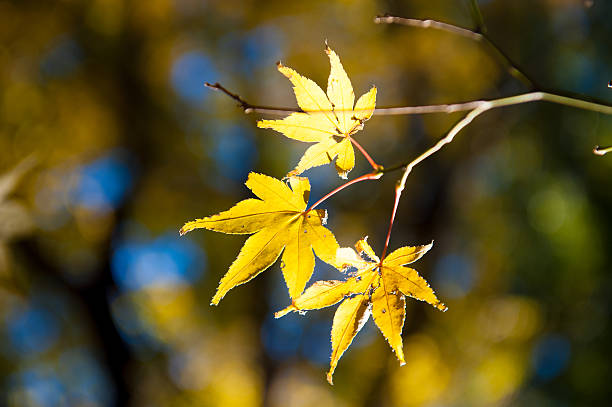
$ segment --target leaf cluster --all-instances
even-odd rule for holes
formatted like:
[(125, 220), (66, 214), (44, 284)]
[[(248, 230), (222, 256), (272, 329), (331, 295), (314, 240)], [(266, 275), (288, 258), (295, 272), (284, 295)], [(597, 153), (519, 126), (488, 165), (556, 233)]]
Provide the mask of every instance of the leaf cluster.
[[(433, 245), (401, 247), (380, 260), (364, 238), (356, 244), (357, 252), (350, 248), (341, 248), (333, 234), (326, 226), (327, 211), (308, 207), (310, 184), (308, 179), (298, 176), (310, 168), (335, 162), (337, 174), (344, 179), (356, 164), (352, 138), (372, 115), (376, 101), (376, 88), (373, 87), (355, 102), (353, 87), (336, 53), (326, 46), (326, 53), (330, 59), (331, 69), (325, 93), (314, 81), (279, 63), (278, 70), (290, 80), (301, 112), (296, 112), (281, 120), (260, 120), (257, 127), (273, 129), (289, 138), (314, 144), (308, 148), (296, 167), (282, 180), (256, 173), (249, 173), (246, 185), (257, 198), (244, 199), (228, 210), (212, 216), (188, 222), (179, 230), (182, 235), (196, 229), (206, 229), (229, 234), (251, 234), (220, 283), (210, 305), (216, 305), (233, 288), (249, 281), (267, 269), (281, 257), (281, 268), (292, 304), (275, 314), (277, 318), (290, 312), (318, 309), (340, 303), (334, 317), (331, 335), (332, 351), (328, 381), (332, 384), (332, 376), (339, 360), (370, 315), (394, 351), (400, 363), (404, 363), (401, 334), (405, 316), (405, 297), (409, 296), (429, 303), (443, 311), (447, 309), (437, 298), (434, 292), (416, 270), (404, 266), (420, 259)], [(314, 269), (315, 255), (340, 271), (345, 278), (341, 280), (317, 281), (304, 291)]]

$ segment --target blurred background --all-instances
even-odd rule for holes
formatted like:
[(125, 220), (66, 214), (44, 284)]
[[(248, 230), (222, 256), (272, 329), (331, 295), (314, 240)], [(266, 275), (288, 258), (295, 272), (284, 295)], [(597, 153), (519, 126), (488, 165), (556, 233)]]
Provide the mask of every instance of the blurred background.
[[(612, 117), (542, 102), (496, 110), (481, 116), (448, 147), (412, 171), (400, 205), (390, 249), (435, 240), (435, 247), (416, 266), (450, 308), (443, 314), (420, 302), (409, 300), (403, 338), (407, 364), (402, 368), (371, 320), (339, 363), (333, 388), (324, 380), (330, 353), (329, 334), (334, 308), (273, 320), (273, 313), (289, 302), (277, 263), (251, 283), (232, 290), (216, 309), (208, 305), (219, 281), (246, 238), (199, 230), (179, 239), (178, 230), (185, 221), (214, 214), (251, 195), (243, 183), (251, 170), (282, 178), (295, 164), (307, 146), (255, 126), (258, 115), (244, 115), (231, 99), (203, 87), (204, 81), (220, 82), (252, 103), (295, 107), (289, 82), (274, 69), (277, 59), (324, 85), (330, 68), (323, 50), (325, 38), (340, 55), (358, 96), (376, 84), (379, 106), (419, 105), (508, 96), (530, 88), (510, 75), (487, 46), (441, 31), (373, 24), (373, 16), (384, 13), (417, 18), (433, 18), (471, 28), (476, 25), (467, 0), (346, 0), (342, 1), (136, 0), (0, 1), (0, 219), (0, 404), (10, 406), (397, 406), (537, 406), (604, 405), (609, 403), (612, 277), (612, 158), (593, 156), (593, 145), (612, 145)], [(612, 1), (546, 0), (516, 2), (479, 1), (489, 35), (541, 88), (578, 93), (612, 103), (611, 76)], [(342, 191), (326, 203), (330, 227), (344, 247), (366, 235), (376, 251), (381, 252), (398, 172)], [(442, 136), (461, 115), (373, 117), (356, 137), (376, 160), (387, 166), (415, 157)], [(341, 183), (332, 166), (309, 170), (314, 200)], [(327, 265), (318, 262), (313, 280), (341, 277)], [(350, 178), (370, 170), (360, 155)]]

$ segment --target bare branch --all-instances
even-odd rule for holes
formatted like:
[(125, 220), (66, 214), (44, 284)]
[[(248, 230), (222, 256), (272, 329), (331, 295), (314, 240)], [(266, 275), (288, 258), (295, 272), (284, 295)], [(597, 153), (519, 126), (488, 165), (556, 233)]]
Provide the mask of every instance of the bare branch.
[[(376, 108), (373, 114), (378, 116), (395, 115), (429, 114), (432, 113), (449, 113), (472, 110), (480, 105), (484, 101), (469, 101), (469, 102), (450, 104), (429, 105), (417, 106), (390, 107)], [(207, 82), (204, 86), (222, 92), (237, 102), (239, 107), (247, 114), (255, 113), (282, 116), (294, 112), (301, 112), (302, 110), (298, 108), (274, 107), (251, 104), (237, 94), (230, 91), (219, 83), (211, 84)], [(308, 113), (317, 113), (315, 110)], [(324, 110), (318, 113), (325, 113)]]
[(608, 153), (612, 152), (612, 146), (606, 147), (595, 146), (593, 150), (593, 153), (600, 156), (603, 156)]
[(473, 110), (485, 101), (479, 100), (477, 101), (472, 101), (459, 103), (449, 104), (428, 105), (418, 106), (390, 107), (380, 108), (376, 108), (373, 114), (379, 116), (398, 115), (411, 115), (420, 114), (443, 113), (450, 113)]
[(256, 113), (276, 115), (284, 115), (290, 112), (298, 112), (302, 110), (296, 109), (279, 107), (275, 107), (261, 106), (250, 104), (239, 95), (229, 91), (218, 82), (211, 84), (205, 81), (205, 86), (211, 89), (215, 90), (220, 91), (227, 95), (238, 103), (238, 106), (242, 108), (245, 114)]
[(465, 28), (450, 24), (430, 19), (417, 19), (405, 18), (387, 15), (375, 17), (374, 22), (377, 24), (396, 24), (421, 28), (430, 28), (445, 31), (472, 39), (472, 40), (481, 41), (483, 37), (481, 34)]
[(403, 192), (408, 176), (414, 167), (441, 149), (445, 145), (451, 143), (456, 135), (482, 113), (494, 107), (489, 103), (483, 103), (482, 105), (471, 111), (462, 119), (454, 125), (448, 133), (433, 146), (410, 162), (400, 166), (391, 168), (387, 170), (384, 169), (381, 171), (386, 172), (401, 168), (404, 168), (403, 175), (396, 185), (395, 192), (395, 199), (384, 248), (381, 258), (381, 262), (385, 257), (389, 243), (392, 229), (402, 192)]
[[(433, 147), (411, 162), (405, 162), (382, 169), (383, 173), (394, 171), (403, 168), (410, 168), (409, 173), (413, 167), (432, 154), (436, 152), (444, 145), (452, 141), (457, 132), (462, 129), (476, 117), (485, 111), (502, 107), (510, 106), (540, 101), (544, 101), (609, 115), (612, 115), (612, 106), (587, 101), (544, 92), (532, 92), (519, 95), (497, 99), (472, 102), (477, 106), (469, 112), (464, 119), (459, 122), (451, 130), (446, 137), (441, 140)], [(602, 155), (612, 151), (612, 147), (602, 148), (597, 146), (593, 151), (595, 154)]]
[(482, 14), (478, 5), (478, 4), (477, 0), (470, 0), (470, 7), (472, 12), (473, 18), (476, 24), (476, 30), (477, 32), (486, 33), (487, 31)]
[[(413, 168), (440, 150), (447, 144), (451, 143), (457, 134), (472, 122), (476, 118), (486, 111), (497, 108), (536, 101), (548, 101), (561, 104), (567, 104), (575, 107), (584, 108), (587, 106), (591, 107), (592, 103), (580, 100), (576, 100), (562, 96), (549, 94), (544, 92), (535, 92), (526, 94), (489, 101), (482, 101), (479, 106), (472, 110), (451, 128), (448, 133), (433, 146), (411, 161), (403, 163), (390, 167), (381, 169), (382, 174), (400, 169), (404, 170), (401, 178), (396, 185), (395, 192), (395, 199), (384, 248), (381, 260), (385, 257), (387, 248), (389, 244), (391, 232), (402, 193), (405, 187), (406, 181)], [(612, 146), (608, 147), (603, 147), (595, 146), (593, 153), (602, 156), (612, 151)], [(612, 114), (612, 107), (597, 105), (598, 112), (606, 114)]]
[[(612, 105), (608, 104), (592, 102), (581, 98), (570, 97), (552, 93), (544, 92), (530, 92), (508, 97), (486, 100), (480, 100), (451, 104), (378, 108), (375, 109), (374, 114), (378, 116), (393, 115), (405, 115), (439, 113), (450, 113), (466, 111), (471, 111), (485, 105), (489, 105), (493, 108), (521, 104), (538, 101), (547, 101), (553, 103), (577, 108), (605, 114), (612, 115)], [(221, 91), (238, 102), (240, 107), (248, 114), (253, 113), (276, 115), (283, 115), (293, 112), (301, 112), (301, 110), (296, 108), (273, 107), (250, 104), (238, 95), (231, 92), (218, 83), (212, 85), (206, 82), (206, 86)], [(309, 111), (309, 113), (324, 113), (328, 111)]]
[(444, 31), (465, 37), (475, 41), (487, 44), (501, 64), (505, 65), (509, 74), (519, 80), (532, 89), (541, 89), (532, 78), (531, 78), (499, 47), (485, 34), (484, 25), (480, 11), (477, 5), (471, 7), (476, 7), (478, 19), (477, 24), (482, 32), (477, 32), (473, 30), (451, 24), (429, 19), (412, 19), (386, 15), (374, 18), (375, 23), (396, 24), (421, 28), (430, 28)]
[(313, 204), (305, 211), (306, 213), (314, 209), (323, 202), (340, 191), (347, 187), (359, 182), (367, 180), (376, 180), (382, 177), (383, 173), (379, 170), (374, 170), (373, 172), (361, 176), (352, 180), (346, 182), (325, 195)]

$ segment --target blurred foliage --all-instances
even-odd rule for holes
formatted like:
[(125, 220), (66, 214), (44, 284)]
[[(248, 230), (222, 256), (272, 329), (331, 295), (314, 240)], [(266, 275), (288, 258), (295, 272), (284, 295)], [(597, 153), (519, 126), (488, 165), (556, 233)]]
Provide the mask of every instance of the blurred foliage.
[[(336, 372), (334, 388), (327, 385), (323, 371), (329, 361), (331, 310), (273, 320), (273, 313), (287, 304), (279, 265), (251, 284), (237, 288), (213, 311), (207, 303), (243, 241), (205, 232), (179, 239), (178, 228), (187, 219), (216, 212), (247, 196), (243, 183), (250, 169), (281, 178), (297, 161), (305, 147), (256, 128), (256, 116), (246, 116), (231, 101), (202, 87), (203, 81), (218, 81), (254, 103), (293, 107), (292, 91), (273, 66), (278, 59), (323, 84), (329, 68), (321, 62), (324, 39), (340, 53), (355, 88), (363, 91), (376, 84), (380, 106), (429, 104), (509, 95), (527, 90), (503, 70), (485, 47), (449, 33), (372, 24), (373, 16), (383, 13), (440, 20), (473, 27), (468, 1), (320, 0), (305, 2), (234, 0), (56, 0), (0, 0), (0, 175), (0, 312), (0, 404), (11, 406), (171, 406), (204, 405), (277, 406), (574, 405), (606, 405), (610, 379), (612, 224), (612, 159), (591, 155), (592, 145), (612, 145), (612, 117), (541, 103), (487, 112), (460, 135), (455, 142), (410, 174), (391, 245), (436, 240), (435, 247), (418, 267), (450, 309), (444, 315), (417, 302), (408, 306), (404, 337), (407, 366), (400, 367), (371, 322), (364, 327)], [(480, 1), (490, 37), (542, 86), (612, 100), (609, 80), (612, 3), (596, 0), (547, 0), (508, 2)], [(394, 177), (344, 190), (327, 203), (331, 227), (343, 247), (369, 233), (373, 242), (383, 242), (393, 198)], [(358, 140), (385, 166), (416, 156), (448, 129), (456, 115), (372, 118)], [(314, 200), (339, 184), (338, 178), (328, 167), (309, 170)], [(337, 278), (337, 273), (318, 262), (313, 279)], [(35, 153), (38, 165), (20, 176), (23, 160)], [(353, 176), (367, 171), (367, 162), (359, 158)]]

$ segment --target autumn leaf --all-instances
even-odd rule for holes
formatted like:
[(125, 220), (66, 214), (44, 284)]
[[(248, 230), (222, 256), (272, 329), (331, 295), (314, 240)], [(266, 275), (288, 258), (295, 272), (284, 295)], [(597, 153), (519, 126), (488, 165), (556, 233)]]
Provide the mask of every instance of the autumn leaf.
[(327, 375), (328, 382), (333, 385), (332, 376), (341, 356), (350, 345), (353, 339), (372, 314), (375, 323), (395, 353), (401, 364), (405, 364), (401, 336), (405, 315), (405, 296), (427, 302), (443, 312), (448, 308), (438, 300), (433, 290), (416, 270), (403, 266), (419, 260), (431, 247), (433, 243), (421, 246), (403, 247), (392, 252), (381, 262), (365, 239), (355, 244), (359, 255), (351, 248), (338, 248), (336, 263), (345, 268), (357, 268), (346, 281), (319, 281), (314, 283), (301, 295), (293, 300), (291, 305), (275, 314), (276, 319), (290, 312), (320, 309), (342, 301), (333, 318), (331, 337), (332, 348), (330, 369)]
[(316, 210), (306, 211), (310, 187), (308, 178), (292, 177), (288, 179), (289, 186), (282, 181), (262, 174), (250, 173), (245, 184), (259, 199), (245, 199), (228, 210), (209, 217), (188, 222), (180, 230), (181, 235), (200, 228), (231, 234), (254, 234), (249, 237), (220, 283), (211, 304), (216, 306), (229, 290), (236, 286), (247, 282), (272, 265), (282, 253), (281, 268), (291, 298), (299, 297), (312, 274), (315, 262), (313, 250), (320, 259), (329, 263), (334, 263), (338, 244), (332, 232), (325, 227), (327, 216), (326, 210)]
[(355, 163), (355, 156), (350, 137), (363, 128), (363, 124), (373, 115), (376, 101), (376, 88), (372, 87), (370, 91), (361, 96), (354, 106), (355, 98), (352, 85), (336, 53), (326, 46), (326, 52), (330, 59), (331, 67), (327, 88), (327, 94), (313, 81), (302, 76), (292, 69), (278, 63), (278, 70), (291, 81), (298, 104), (302, 112), (296, 112), (281, 120), (262, 120), (257, 123), (258, 127), (276, 130), (289, 138), (305, 142), (317, 143), (308, 148), (296, 167), (287, 176), (298, 175), (310, 168), (327, 164), (336, 159), (335, 164), (338, 174), (344, 179), (353, 168)]

